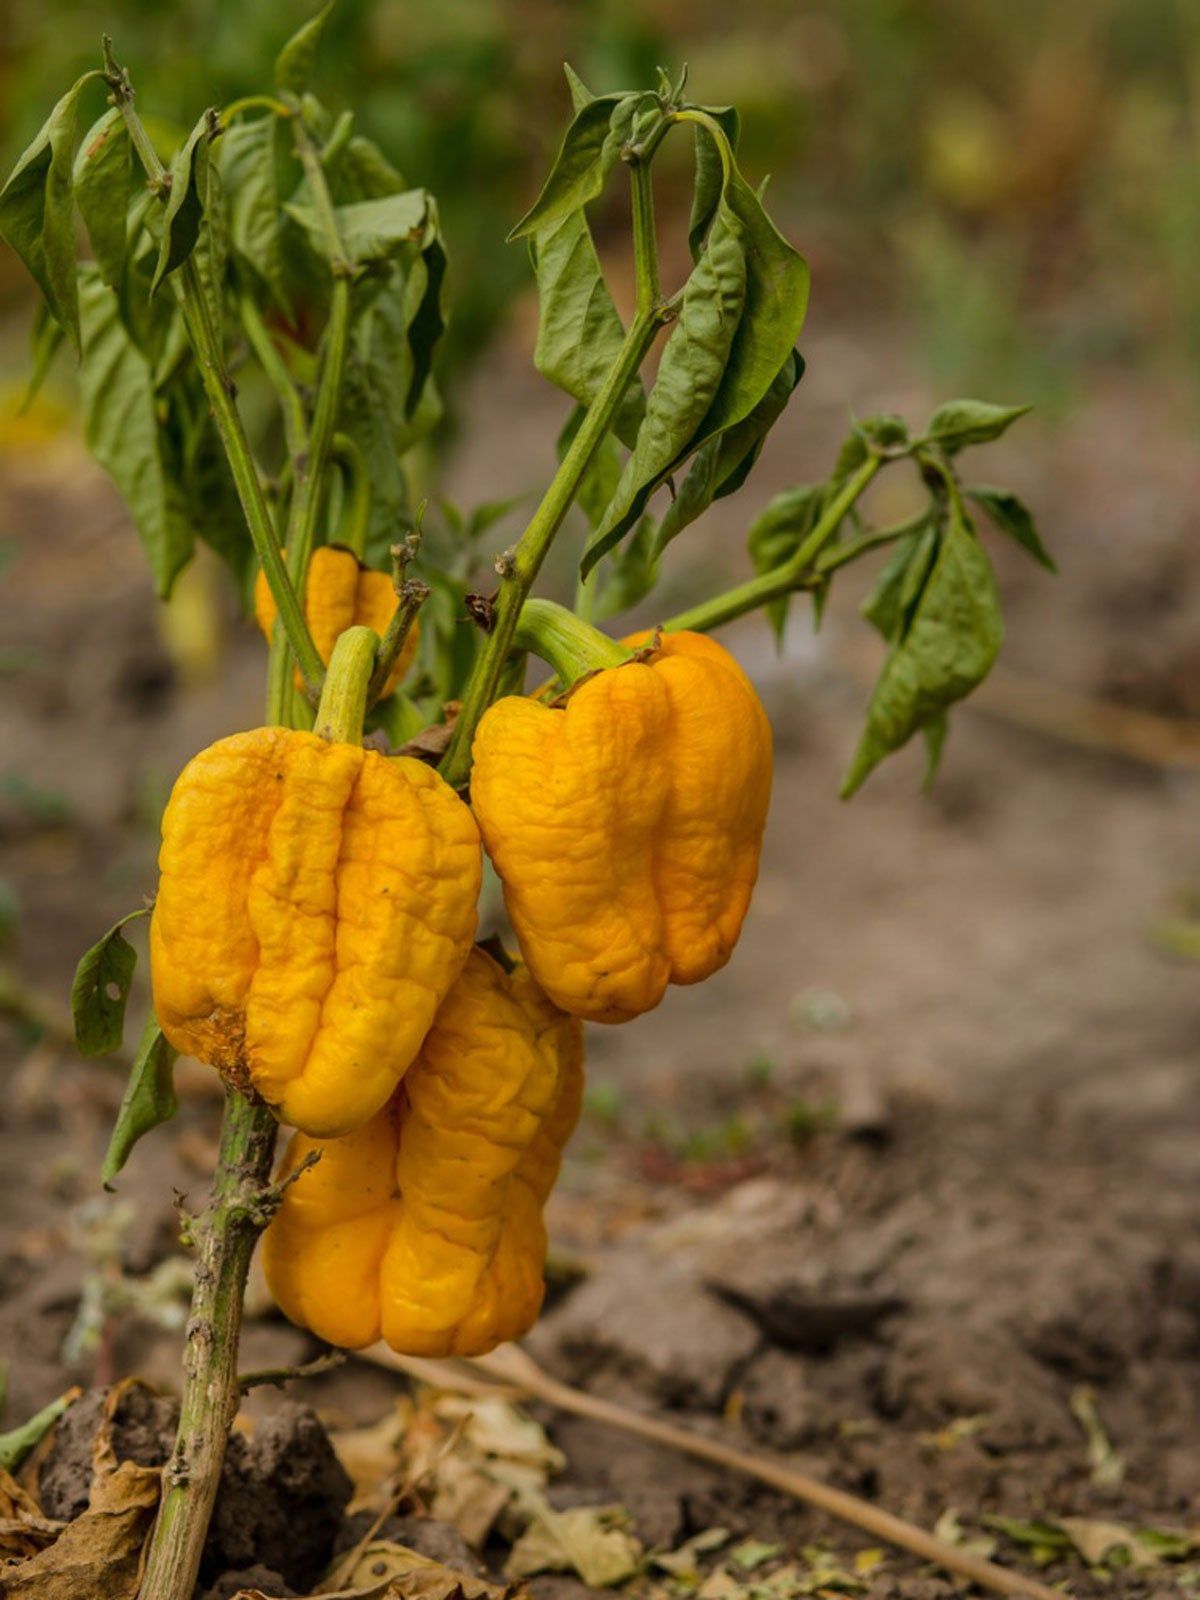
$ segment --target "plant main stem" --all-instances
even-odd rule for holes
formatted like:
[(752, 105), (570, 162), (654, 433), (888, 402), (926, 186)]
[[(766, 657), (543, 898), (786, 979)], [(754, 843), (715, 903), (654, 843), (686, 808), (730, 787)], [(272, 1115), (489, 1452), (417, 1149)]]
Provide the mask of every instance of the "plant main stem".
[(240, 1396), (237, 1357), (245, 1282), (254, 1247), (266, 1219), (266, 1205), (277, 1123), (266, 1106), (231, 1089), (227, 1093), (218, 1161), (208, 1208), (195, 1225), (198, 1249), (195, 1286), (187, 1328), (180, 1418), (174, 1451), (163, 1473), (163, 1490), (138, 1600), (188, 1600), (194, 1591), (219, 1485), (228, 1434), (238, 1408)]
[(453, 786), (462, 786), (470, 774), (472, 742), (477, 724), (495, 697), (505, 662), (512, 645), (520, 613), (546, 554), (572, 502), (593, 455), (608, 430), (632, 378), (636, 375), (661, 324), (657, 310), (639, 309), (627, 331), (621, 351), (584, 418), (539, 507), (511, 555), (503, 558), (502, 584), (495, 608), (493, 625), (468, 684), (447, 752), (440, 766), (441, 775)]

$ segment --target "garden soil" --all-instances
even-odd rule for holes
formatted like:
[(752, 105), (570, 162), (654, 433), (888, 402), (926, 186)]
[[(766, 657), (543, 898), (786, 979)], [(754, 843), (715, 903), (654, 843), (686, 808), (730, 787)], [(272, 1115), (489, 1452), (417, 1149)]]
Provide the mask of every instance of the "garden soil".
[[(558, 1378), (740, 1447), (772, 1453), (890, 1510), (1090, 1597), (1195, 1594), (1200, 1553), (1167, 1563), (1139, 1529), (1193, 1530), (1200, 1519), (1200, 968), (1182, 950), (1200, 883), (1200, 768), (1128, 760), (973, 709), (956, 714), (941, 776), (926, 795), (917, 751), (890, 762), (849, 806), (836, 800), (876, 657), (847, 591), (814, 640), (803, 604), (778, 656), (761, 622), (740, 623), (726, 639), (760, 684), (776, 729), (777, 779), (760, 885), (740, 946), (726, 971), (628, 1028), (589, 1031), (590, 1101), (551, 1208), (552, 1294), (529, 1350)], [(156, 819), (171, 781), (190, 752), (260, 717), (262, 640), (223, 609), (233, 650), (212, 677), (199, 581), (163, 636), (137, 550), (111, 491), (67, 435), (0, 459), (0, 520), (9, 550), (2, 643), (9, 674), (0, 711), (0, 874), (17, 898), (3, 959), (5, 1092), (0, 1103), (0, 1353), (7, 1362), (7, 1428), (75, 1382), (92, 1389), (136, 1373), (166, 1399), (140, 1398), (117, 1447), (152, 1465), (167, 1446), (186, 1301), (178, 1212), (200, 1204), (214, 1151), (220, 1097), (205, 1069), (180, 1068), (181, 1116), (138, 1148), (110, 1197), (96, 1175), (124, 1079), (120, 1062), (80, 1063), (65, 1035), (66, 994), (77, 955), (153, 889)], [(1200, 717), (1200, 575), (1195, 448), (1172, 396), (1100, 372), (1068, 423), (1032, 418), (989, 454), (983, 476), (1024, 494), (1063, 570), (1055, 581), (991, 536), (1010, 620), (1005, 670), (1161, 716)], [(555, 1507), (621, 1505), (645, 1548), (667, 1549), (718, 1526), (750, 1557), (703, 1556), (713, 1597), (828, 1560), (870, 1596), (929, 1600), (960, 1591), (907, 1557), (861, 1555), (867, 1539), (761, 1487), (616, 1432), (533, 1407), (567, 1462), (547, 1491)], [(367, 1427), (390, 1409), (403, 1380), (355, 1360), (315, 1380), (252, 1394), (204, 1572), (213, 1595), (284, 1581), (303, 1591), (347, 1533), (345, 1480), (321, 1428)], [(741, 574), (744, 521), (778, 487), (823, 472), (852, 405), (922, 415), (931, 396), (891, 379), (914, 364), (898, 341), (816, 325), (808, 338), (809, 373), (747, 493), (675, 546), (663, 611), (719, 573)], [(521, 372), (519, 338), (477, 375), (449, 491), (467, 504), (537, 485), (561, 407)], [(69, 1412), (39, 1469), (46, 1515), (69, 1518), (83, 1507), (91, 1399)], [(312, 1342), (277, 1318), (253, 1278), (242, 1366), (284, 1366), (314, 1354)], [(453, 1530), (419, 1518), (419, 1500), (404, 1511), (401, 1542), (474, 1559)], [(543, 1600), (578, 1600), (585, 1586), (565, 1575), (532, 1580)], [(1126, 1528), (1125, 1555), (1096, 1557), (1096, 1524)], [(884, 480), (879, 515), (906, 510)], [(132, 1008), (146, 1005), (143, 965)]]

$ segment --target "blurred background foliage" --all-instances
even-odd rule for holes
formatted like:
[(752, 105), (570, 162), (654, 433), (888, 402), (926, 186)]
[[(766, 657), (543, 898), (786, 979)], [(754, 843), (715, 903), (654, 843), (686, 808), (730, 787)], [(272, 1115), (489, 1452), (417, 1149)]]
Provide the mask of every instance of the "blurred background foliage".
[[(905, 319), (937, 385), (1065, 405), (1089, 361), (1148, 364), (1196, 379), (1200, 366), (1200, 6), (1190, 0), (741, 0), (420, 0), (342, 0), (323, 43), (322, 98), (335, 109), (353, 102), (362, 129), (376, 137), (413, 181), (439, 195), (452, 254), (454, 325), (450, 359), (460, 364), (481, 352), (529, 276), (522, 249), (501, 242), (534, 193), (569, 109), (559, 64), (568, 58), (595, 90), (649, 84), (656, 64), (690, 63), (692, 88), (706, 102), (732, 101), (742, 109), (747, 170), (773, 173), (772, 208), (813, 261), (816, 309)], [(100, 31), (109, 30), (138, 87), (141, 107), (187, 127), (215, 93), (224, 102), (264, 84), (278, 43), (312, 7), (297, 0), (8, 0), (0, 50), (0, 144), (6, 169), (74, 75), (97, 62)], [(12, 257), (0, 252), (0, 312), (25, 306), (28, 286)], [(3, 349), (6, 368), (24, 354)]]

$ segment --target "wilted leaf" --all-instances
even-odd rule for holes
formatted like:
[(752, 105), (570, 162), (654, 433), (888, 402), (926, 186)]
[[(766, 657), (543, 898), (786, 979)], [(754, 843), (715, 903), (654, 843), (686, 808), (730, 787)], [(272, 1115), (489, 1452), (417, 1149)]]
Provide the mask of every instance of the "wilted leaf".
[(554, 164), (536, 203), (509, 233), (509, 241), (539, 233), (597, 198), (624, 142), (629, 138), (636, 108), (643, 95), (619, 93), (595, 97), (581, 105), (567, 130)]
[(906, 632), (891, 648), (868, 706), (867, 724), (841, 791), (844, 799), (853, 794), (878, 763), (924, 727), (935, 723), (951, 704), (967, 695), (987, 676), (1004, 638), (999, 602), (991, 564), (964, 515), (955, 504), (939, 543), (939, 550)]
[(280, 124), (274, 116), (267, 116), (258, 120), (237, 122), (226, 131), (219, 144), (219, 168), (228, 200), (230, 242), (237, 256), (250, 265), (282, 309), (287, 305), (281, 231), (281, 210), (277, 186), (276, 155)]
[(180, 268), (198, 242), (208, 194), (209, 149), (212, 124), (211, 114), (206, 112), (199, 120), (172, 161), (170, 169), (171, 186), (163, 216), (162, 233), (158, 258), (150, 289), (152, 297), (164, 276)]
[(145, 1134), (174, 1116), (178, 1108), (173, 1079), (173, 1069), (178, 1053), (166, 1040), (153, 1013), (144, 1028), (101, 1170), (101, 1177), (105, 1188), (111, 1188), (113, 1180), (125, 1165), (134, 1146)]
[(728, 1530), (718, 1527), (701, 1531), (673, 1550), (653, 1553), (649, 1558), (652, 1565), (671, 1574), (678, 1580), (689, 1583), (698, 1583), (700, 1575), (697, 1557), (718, 1549), (727, 1543), (730, 1535)]
[(82, 142), (74, 167), (74, 193), (92, 245), (98, 267), (106, 283), (116, 287), (123, 274), (126, 246), (127, 212), (132, 190), (132, 168), (130, 144), (126, 124), (119, 108), (113, 106), (95, 123)]
[(77, 966), (71, 990), (71, 1006), (77, 1046), (83, 1056), (103, 1055), (119, 1048), (122, 1042), (126, 1007), (137, 959), (137, 953), (124, 937), (122, 930), (131, 922), (147, 914), (144, 909), (124, 916), (84, 954)]
[(88, 448), (112, 478), (124, 498), (148, 558), (160, 596), (167, 597), (174, 579), (191, 555), (193, 540), (182, 489), (168, 470), (158, 418), (154, 376), (146, 355), (134, 344), (122, 319), (116, 294), (104, 284), (96, 267), (84, 267), (79, 273), (80, 307), (85, 356), (80, 377)]
[(900, 642), (908, 631), (916, 604), (923, 591), (938, 550), (937, 530), (932, 523), (897, 540), (890, 557), (870, 593), (860, 606), (860, 613), (891, 645)]
[[(724, 186), (724, 164), (720, 148), (707, 128), (698, 123), (694, 125), (695, 151), (695, 174), (688, 240), (693, 262), (699, 259), (707, 232), (716, 213)], [(703, 108), (722, 128), (731, 151), (736, 153), (740, 129), (738, 112), (733, 106)]]
[(598, 1588), (611, 1587), (623, 1582), (640, 1570), (643, 1548), (629, 1529), (629, 1515), (621, 1506), (583, 1507), (557, 1512), (538, 1496), (532, 1522), (514, 1546), (505, 1565), (506, 1576), (520, 1578), (551, 1571), (574, 1571), (586, 1584)]
[(62, 1414), (79, 1398), (82, 1392), (78, 1387), (72, 1387), (43, 1408), (25, 1423), (0, 1435), (0, 1471), (8, 1472), (17, 1470)]
[(0, 235), (17, 253), (40, 288), (53, 315), (78, 351), (80, 347), (80, 319), (75, 260), (73, 172), (77, 133), (79, 95), (87, 83), (100, 75), (94, 71), (83, 74), (55, 106), (45, 124), (20, 158), (0, 193)]
[[(621, 349), (625, 331), (603, 278), (585, 211), (578, 208), (546, 226), (531, 239), (531, 252), (538, 286), (539, 320), (534, 359), (538, 372), (584, 406), (593, 401)], [(633, 379), (614, 423), (616, 434), (632, 447), (646, 403), (640, 380)]]
[[(348, 259), (360, 268), (376, 267), (392, 260), (421, 240), (430, 203), (427, 192), (422, 188), (343, 205), (334, 209), (339, 235)], [(285, 205), (286, 212), (304, 228), (314, 249), (322, 256), (328, 253), (328, 241), (315, 210), (310, 204), (296, 202)]]

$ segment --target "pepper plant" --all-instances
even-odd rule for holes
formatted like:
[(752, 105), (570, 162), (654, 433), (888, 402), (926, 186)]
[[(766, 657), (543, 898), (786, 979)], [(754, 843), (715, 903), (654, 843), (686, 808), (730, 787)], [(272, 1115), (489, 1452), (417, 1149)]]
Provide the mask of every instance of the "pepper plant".
[[(824, 481), (786, 489), (749, 526), (750, 577), (623, 642), (598, 627), (652, 596), (666, 549), (715, 503), (741, 489), (800, 380), (809, 271), (739, 167), (737, 111), (691, 100), (685, 73), (643, 89), (594, 95), (568, 70), (573, 115), (542, 191), (510, 237), (527, 245), (540, 300), (535, 366), (575, 403), (557, 442), (558, 465), (518, 539), (488, 562), (490, 532), (518, 506), (414, 508), (404, 459), (439, 417), (435, 361), (446, 323), (447, 259), (436, 202), (310, 89), (326, 8), (284, 45), (270, 90), (204, 113), (176, 151), (158, 149), (111, 47), (60, 101), (0, 192), (0, 229), (43, 293), (34, 331), (34, 384), (64, 343), (78, 358), (87, 442), (122, 494), (164, 600), (199, 539), (217, 550), (269, 637), (265, 728), (213, 746), (181, 778), (164, 826), (163, 883), (151, 940), (159, 1012), (145, 1026), (102, 1176), (112, 1183), (139, 1137), (175, 1112), (171, 1070), (182, 1046), (226, 1073), (226, 1106), (211, 1202), (186, 1228), (197, 1255), (180, 1421), (141, 1592), (151, 1600), (191, 1593), (240, 1389), (236, 1361), (244, 1282), (256, 1240), (275, 1214), (309, 1248), (290, 1201), (325, 1140), (363, 1136), (406, 1070), (415, 1073), (466, 1002), (446, 997), (463, 971), (518, 1018), (530, 1075), (545, 1068), (549, 1015), (622, 1020), (658, 1003), (668, 982), (697, 982), (729, 957), (753, 883), (770, 782), (769, 728), (748, 682), (724, 649), (697, 637), (760, 609), (780, 635), (795, 596), (811, 596), (816, 622), (838, 571), (858, 560), (885, 557), (863, 613), (887, 647), (842, 792), (852, 794), (885, 756), (922, 734), (935, 770), (951, 708), (987, 676), (1003, 637), (996, 581), (974, 518), (978, 513), (1050, 567), (1029, 512), (1012, 493), (963, 479), (962, 453), (1001, 435), (1026, 408), (954, 400), (915, 430), (893, 415), (855, 421)], [(442, 965), (427, 982), (428, 1015), (402, 1010), (372, 1048), (373, 1088), (353, 1102), (321, 1079), (312, 1043), (276, 1093), (252, 1046), (249, 1013), (187, 998), (207, 982), (205, 902), (197, 890), (196, 794), (234, 774), (243, 802), (222, 819), (218, 855), (235, 862), (273, 768), (286, 804), (288, 775), (333, 746), (395, 794), (437, 789), (437, 808), (474, 806), (533, 979), (500, 952), (470, 955), (479, 855), (473, 819), (451, 918), (435, 880), (417, 894), (448, 918)], [(603, 940), (591, 956), (606, 983), (592, 989), (558, 965), (562, 939), (518, 880), (524, 864), (554, 875), (555, 847), (540, 861), (547, 820), (527, 807), (567, 729), (589, 728), (597, 768), (584, 788), (623, 815), (620, 749), (636, 683), (648, 762), (665, 774), (660, 814), (702, 818), (716, 899), (695, 922), (724, 931), (683, 951), (664, 911), (664, 955), (654, 971), (616, 971)], [(78, 1044), (87, 1055), (118, 1047), (136, 958), (122, 921), (82, 958), (73, 993)], [(692, 140), (691, 271), (681, 284), (660, 281), (653, 182), (656, 153), (669, 137)], [(623, 323), (593, 244), (588, 209), (616, 181), (630, 186), (635, 307)], [(862, 501), (877, 474), (907, 464), (924, 488), (921, 510), (897, 526), (874, 526)], [(544, 1073), (533, 1192), (545, 1195), (573, 1114)], [(719, 800), (670, 776), (699, 754), (702, 721), (741, 763)], [(238, 950), (254, 889), (231, 872), (208, 881), (210, 919)], [(532, 593), (557, 538), (577, 542), (579, 579), (571, 608)], [(322, 1312), (307, 1313), (283, 1230), (274, 1249), (280, 1302), (319, 1332)], [(713, 714), (654, 734), (652, 702), (674, 692)], [(355, 1004), (323, 1011), (320, 1050), (336, 1052), (357, 1026)], [(249, 385), (273, 399), (272, 423), (249, 436), (239, 397)], [(374, 1337), (379, 1315), (348, 1305), (329, 1338)], [(541, 1279), (536, 1208), (510, 1270)], [(305, 1130), (276, 1182), (271, 1171), (280, 1114)], [(676, 840), (654, 860), (689, 885), (699, 870)], [(550, 685), (522, 699), (529, 655), (550, 665)], [(298, 861), (316, 849), (300, 790)], [(281, 999), (273, 1071), (291, 1050)], [(565, 717), (522, 744), (530, 715)], [(603, 903), (564, 919), (605, 928)], [(383, 931), (361, 945), (367, 965), (387, 946)], [(518, 1332), (539, 1298), (523, 1289)], [(352, 1173), (358, 1160), (338, 1154), (328, 1170)], [(421, 1309), (420, 1273), (403, 1291)], [(636, 938), (636, 914), (610, 940)], [(79, 260), (76, 212), (90, 248)], [(416, 1087), (400, 1109), (419, 1117)]]

